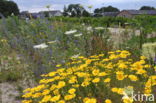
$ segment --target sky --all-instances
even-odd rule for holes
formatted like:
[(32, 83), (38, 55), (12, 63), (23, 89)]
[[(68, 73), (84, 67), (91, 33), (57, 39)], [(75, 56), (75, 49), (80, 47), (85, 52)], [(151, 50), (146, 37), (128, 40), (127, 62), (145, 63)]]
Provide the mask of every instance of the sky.
[(20, 11), (25, 11), (34, 12), (45, 11), (47, 10), (46, 5), (51, 5), (50, 11), (51, 10), (59, 10), (63, 11), (64, 4), (65, 5), (74, 4), (78, 3), (82, 5), (87, 9), (87, 6), (91, 5), (93, 6), (92, 11), (96, 8), (99, 8), (104, 6), (108, 6), (110, 5), (116, 7), (121, 10), (126, 9), (138, 9), (142, 6), (152, 6), (156, 8), (156, 0), (12, 0), (18, 4)]

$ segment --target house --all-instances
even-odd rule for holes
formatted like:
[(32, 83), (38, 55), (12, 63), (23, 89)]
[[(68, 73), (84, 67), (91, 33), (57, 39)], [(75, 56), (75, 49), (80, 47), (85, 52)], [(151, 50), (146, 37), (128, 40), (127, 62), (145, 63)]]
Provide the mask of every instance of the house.
[(102, 16), (104, 16), (115, 17), (120, 13), (118, 12), (104, 12), (103, 14), (102, 12)]
[(37, 19), (35, 18), (40, 18), (51, 17), (58, 16), (62, 16), (62, 12), (58, 10), (53, 10), (55, 11), (43, 11), (36, 13), (29, 13), (28, 11), (24, 11), (20, 13), (20, 17), (24, 19), (27, 18), (32, 18), (30, 17)]
[(41, 15), (38, 13), (30, 13), (32, 18), (36, 19), (37, 18), (41, 18)]
[(101, 16), (114, 17), (115, 17), (120, 13), (118, 12), (105, 12), (101, 13), (97, 13), (91, 14), (96, 17)]
[(125, 17), (129, 18), (134, 17), (140, 15), (156, 15), (156, 10), (124, 10), (122, 11), (116, 16), (121, 17)]
[(20, 14), (20, 18), (24, 19), (29, 17), (30, 15), (31, 14), (27, 11), (22, 11)]
[(53, 11), (49, 11), (50, 17), (57, 16), (62, 16), (63, 15), (61, 11), (59, 10), (55, 10)]
[(49, 17), (62, 16), (63, 15), (61, 11), (57, 10), (52, 10), (54, 11), (43, 11), (39, 12), (41, 18), (42, 17)]

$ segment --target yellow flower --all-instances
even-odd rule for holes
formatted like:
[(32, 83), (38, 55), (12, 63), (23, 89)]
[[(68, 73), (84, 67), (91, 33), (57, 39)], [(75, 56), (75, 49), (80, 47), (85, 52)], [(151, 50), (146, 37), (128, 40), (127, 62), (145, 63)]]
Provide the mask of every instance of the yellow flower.
[(127, 58), (128, 55), (124, 53), (121, 52), (119, 56), (122, 58)]
[(66, 84), (64, 81), (59, 81), (57, 87), (58, 89), (59, 87), (59, 89), (64, 87)]
[(57, 64), (59, 65), (56, 65), (56, 67), (61, 67), (61, 64)]
[(30, 92), (31, 90), (31, 88), (28, 88), (23, 91), (24, 92)]
[(87, 100), (83, 103), (97, 103), (97, 100), (95, 98), (92, 98)]
[(133, 75), (129, 75), (128, 78), (132, 81), (137, 81), (138, 80), (137, 76)]
[(72, 88), (69, 90), (68, 89), (68, 93), (73, 94), (76, 92), (76, 89)]
[(120, 88), (112, 88), (111, 91), (122, 95), (124, 93), (124, 89)]
[(151, 65), (147, 65), (149, 64), (143, 66), (146, 68), (151, 68)]
[(65, 101), (63, 100), (61, 100), (56, 103), (65, 103)]
[(65, 95), (64, 98), (66, 100), (70, 100), (74, 98), (75, 98), (76, 95), (75, 94), (71, 94), (69, 95)]
[(22, 103), (32, 103), (32, 100), (23, 100)]
[(123, 63), (120, 63), (118, 67), (122, 69), (127, 69), (128, 66)]
[(131, 98), (124, 98), (123, 101), (123, 103), (133, 103), (133, 99)]
[(78, 88), (80, 85), (79, 84), (76, 84), (72, 85), (72, 87)]
[(78, 72), (76, 73), (78, 77), (86, 77), (86, 73), (80, 72)]
[(107, 78), (103, 81), (106, 83), (110, 82), (112, 80), (109, 78)]
[(36, 94), (33, 94), (32, 98), (37, 98), (41, 96), (43, 94), (39, 93), (34, 93)]
[(136, 63), (132, 64), (133, 69), (131, 70), (136, 70), (143, 69), (143, 67), (140, 62), (134, 62)]
[(86, 64), (90, 64), (91, 62), (90, 58), (89, 60), (88, 58), (86, 61)]
[(118, 88), (112, 88), (111, 91), (114, 92), (118, 92)]
[(96, 69), (92, 71), (92, 73), (95, 77), (96, 76), (99, 74), (99, 69)]
[(50, 93), (50, 90), (46, 89), (42, 92), (42, 95), (46, 95)]
[(74, 76), (70, 78), (68, 82), (71, 84), (76, 83), (77, 82), (77, 78), (78, 77)]
[(145, 56), (141, 56), (141, 57), (139, 58), (143, 60), (147, 58)]
[(143, 74), (148, 73), (143, 69), (139, 69), (136, 74)]
[(85, 81), (83, 82), (82, 82), (81, 86), (84, 87), (88, 86), (90, 83), (91, 82)]
[(100, 72), (98, 76), (103, 77), (101, 76), (106, 76), (108, 74), (105, 72), (101, 72), (101, 74)]
[(30, 98), (32, 95), (32, 93), (30, 92), (25, 94), (21, 97), (27, 98)]
[(151, 88), (147, 87), (149, 88), (145, 88), (144, 93), (145, 94), (149, 95), (147, 94), (151, 94), (152, 91)]
[(87, 97), (83, 99), (83, 101), (84, 103), (90, 99)]
[(50, 90), (53, 90), (57, 88), (57, 85), (56, 84), (52, 84), (52, 87), (51, 85)]
[(50, 76), (52, 77), (56, 75), (56, 72), (50, 72), (49, 75)]
[(46, 97), (45, 95), (41, 101), (42, 102), (49, 102), (51, 98), (51, 96), (50, 95), (46, 95)]
[(119, 80), (123, 80), (125, 78), (124, 73), (125, 72), (119, 71), (117, 72), (116, 73), (116, 78)]
[(105, 103), (111, 103), (113, 102), (109, 99), (107, 99), (106, 98)]
[(116, 52), (111, 51), (109, 52), (107, 53), (109, 54), (114, 54)]
[(59, 90), (57, 89), (53, 91), (54, 95), (59, 95)]
[(110, 61), (111, 60), (118, 58), (118, 56), (114, 54), (111, 54), (109, 57)]
[(55, 102), (59, 100), (60, 99), (60, 95), (59, 95), (52, 97), (50, 100), (50, 101)]
[(3, 43), (6, 43), (7, 41), (7, 39), (1, 39), (2, 44)]
[(117, 53), (121, 52), (121, 50), (116, 50)]
[(150, 76), (148, 82), (150, 82), (152, 86), (155, 86), (156, 84), (156, 76), (154, 75), (152, 76)]
[(91, 81), (94, 83), (98, 83), (100, 80), (100, 78), (96, 78)]
[(36, 91), (36, 92), (41, 90), (42, 89), (43, 89), (47, 86), (43, 85), (40, 85), (30, 90)]
[(140, 64), (145, 64), (146, 63), (145, 60), (140, 60)]
[(117, 92), (117, 93), (122, 95), (124, 93), (124, 89), (120, 88), (119, 88)]
[(154, 68), (155, 72), (156, 70), (156, 65)]

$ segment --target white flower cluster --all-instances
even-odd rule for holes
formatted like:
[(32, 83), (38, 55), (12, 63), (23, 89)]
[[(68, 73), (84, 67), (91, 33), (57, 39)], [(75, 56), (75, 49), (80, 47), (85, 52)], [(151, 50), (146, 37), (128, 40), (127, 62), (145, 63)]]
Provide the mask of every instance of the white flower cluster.
[(156, 56), (156, 42), (154, 43), (147, 43), (143, 44), (142, 49), (142, 51), (143, 55), (150, 59), (151, 58), (155, 58)]
[(70, 35), (76, 33), (78, 31), (76, 30), (69, 30), (71, 31), (66, 31), (65, 33), (66, 35)]
[(36, 49), (43, 49), (48, 47), (49, 46), (44, 43), (41, 44), (37, 45), (34, 45), (33, 48)]

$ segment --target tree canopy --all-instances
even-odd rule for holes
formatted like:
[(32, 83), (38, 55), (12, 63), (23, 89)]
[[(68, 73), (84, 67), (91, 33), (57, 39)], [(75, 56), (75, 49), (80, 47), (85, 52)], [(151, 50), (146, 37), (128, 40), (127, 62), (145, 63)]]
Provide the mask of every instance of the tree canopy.
[(6, 0), (0, 0), (0, 13), (1, 13), (6, 17), (12, 15), (10, 14), (18, 15), (19, 14), (19, 10), (17, 4), (15, 2)]
[(106, 7), (104, 7), (95, 9), (94, 13), (98, 13), (107, 12), (118, 12), (120, 10), (118, 8), (110, 6)]
[(63, 11), (64, 16), (78, 17), (85, 16), (89, 16), (90, 14), (86, 11), (84, 7), (79, 4), (71, 4), (67, 7), (68, 8), (64, 7), (64, 13)]
[(154, 7), (148, 6), (143, 6), (139, 9), (142, 10), (156, 10)]

